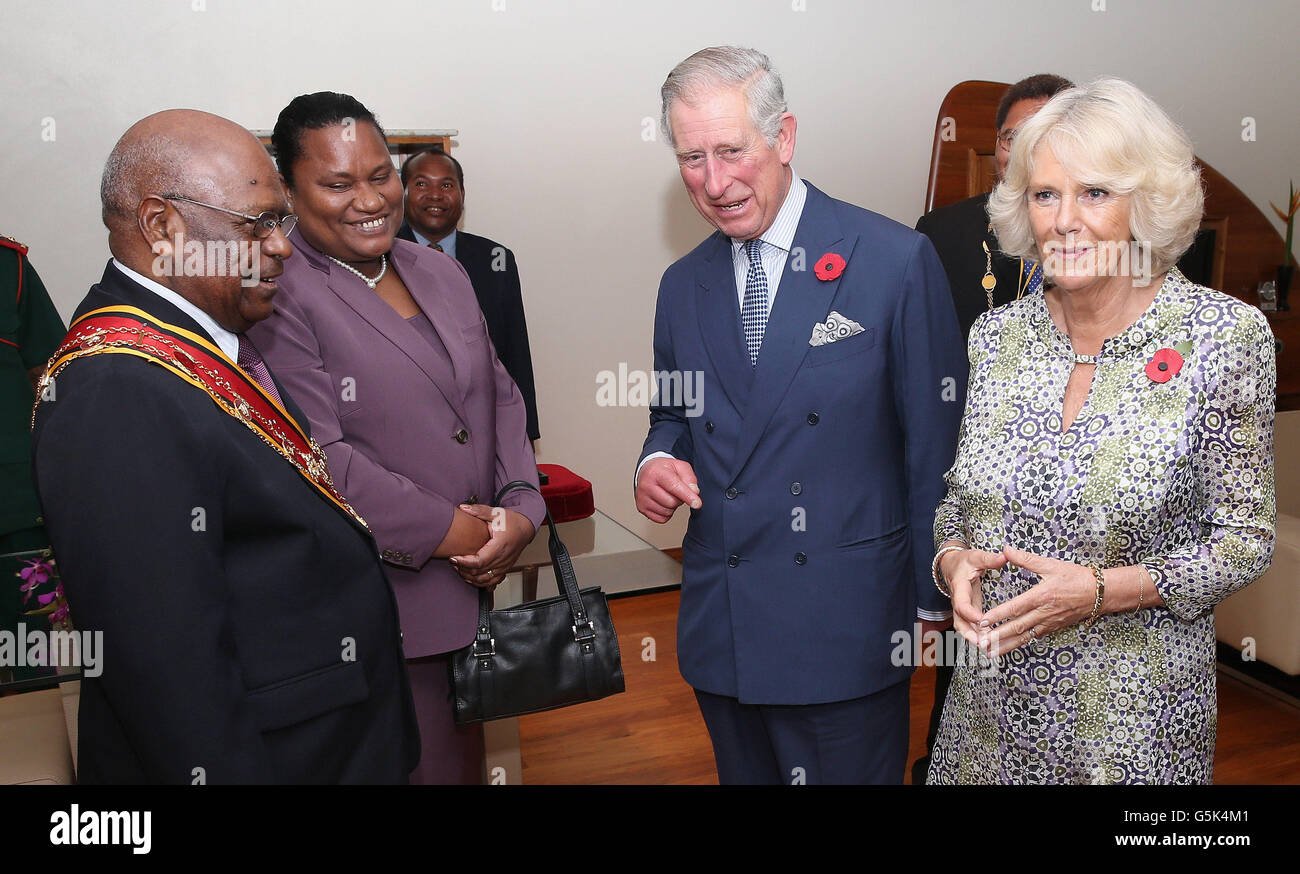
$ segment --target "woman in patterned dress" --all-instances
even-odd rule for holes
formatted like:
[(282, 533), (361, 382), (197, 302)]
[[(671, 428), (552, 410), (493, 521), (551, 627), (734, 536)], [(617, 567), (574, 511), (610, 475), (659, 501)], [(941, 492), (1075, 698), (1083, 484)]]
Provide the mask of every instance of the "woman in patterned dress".
[(1188, 138), (1151, 99), (1126, 81), (1104, 79), (1057, 95), (1018, 131), (1008, 172), (991, 197), (989, 211), (1004, 252), (1041, 260), (1053, 287), (982, 315), (971, 331), (968, 399), (948, 494), (936, 515), (936, 583), (951, 590), (955, 626), (979, 658), (958, 666), (945, 707), (929, 776), (930, 783), (1211, 783), (1216, 726), (1214, 605), (1262, 575), (1271, 562), (1275, 519), (1273, 453), (1276, 366), (1273, 336), (1260, 310), (1187, 280), (1173, 265), (1194, 239), (1204, 207), (1200, 178)]

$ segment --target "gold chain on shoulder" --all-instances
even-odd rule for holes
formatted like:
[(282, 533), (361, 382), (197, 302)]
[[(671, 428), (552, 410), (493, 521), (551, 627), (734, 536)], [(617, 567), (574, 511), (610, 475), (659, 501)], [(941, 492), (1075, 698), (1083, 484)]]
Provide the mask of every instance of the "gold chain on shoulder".
[[(308, 438), (310, 452), (296, 453), (290, 440), (279, 425), (248, 405), (230, 383), (213, 368), (205, 366), (182, 346), (161, 332), (147, 331), (149, 340), (166, 346), (176, 354), (176, 359), (170, 362), (149, 355), (146, 359), (160, 365), (174, 367), (182, 376), (206, 392), (214, 402), (229, 414), (238, 419), (265, 443), (288, 461), (307, 478), (321, 482), (337, 497), (342, 507), (369, 531), (369, 525), (338, 491), (332, 480), (325, 454), (314, 438)], [(49, 385), (68, 364), (82, 357), (107, 352), (115, 348), (136, 350), (137, 346), (128, 340), (109, 340), (106, 335), (113, 333), (147, 336), (144, 329), (119, 326), (114, 328), (98, 328), (79, 340), (84, 347), (67, 354), (55, 365), (58, 354), (51, 358), (37, 386), (37, 395), (32, 414), (32, 425), (34, 429), (36, 411)], [(236, 396), (237, 401), (232, 403), (213, 388), (209, 381)]]

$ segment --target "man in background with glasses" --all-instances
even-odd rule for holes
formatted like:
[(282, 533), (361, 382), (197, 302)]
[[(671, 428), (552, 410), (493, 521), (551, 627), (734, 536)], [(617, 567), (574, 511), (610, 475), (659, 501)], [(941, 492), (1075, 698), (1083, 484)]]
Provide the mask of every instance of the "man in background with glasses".
[(233, 122), (206, 113), (174, 109), (147, 117), (128, 130), (108, 158), (100, 193), (113, 258), (82, 304), (43, 381), (34, 420), (34, 474), (75, 627), (102, 634), (101, 675), (81, 681), (78, 779), (84, 783), (238, 783), (404, 782), (419, 753), (393, 598), (365, 523), (333, 486), (323, 454), (307, 432), (307, 421), (243, 334), (270, 314), (294, 222), (273, 163), (256, 139)]
[[(965, 337), (980, 313), (1029, 293), (1041, 292), (1042, 272), (1031, 264), (1003, 256), (990, 226), (986, 209), (989, 193), (985, 192), (968, 199), (934, 209), (919, 219), (915, 229), (929, 236), (945, 266), (960, 326)], [(1020, 126), (1040, 110), (1052, 96), (1073, 85), (1068, 79), (1052, 74), (1038, 74), (1021, 80), (1008, 88), (1000, 101), (996, 116), (997, 134), (994, 146), (995, 184), (1003, 177), (1010, 158), (1010, 149)]]

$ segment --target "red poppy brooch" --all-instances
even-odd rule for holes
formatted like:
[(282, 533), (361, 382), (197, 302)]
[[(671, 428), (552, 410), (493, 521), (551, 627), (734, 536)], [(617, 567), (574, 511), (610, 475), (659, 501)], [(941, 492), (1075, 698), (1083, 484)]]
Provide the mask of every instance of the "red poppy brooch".
[(842, 275), (846, 265), (845, 259), (836, 253), (828, 252), (820, 257), (814, 266), (814, 273), (820, 281), (828, 281), (836, 279)]
[(1162, 348), (1156, 351), (1145, 367), (1145, 373), (1150, 380), (1157, 383), (1166, 383), (1181, 370), (1184, 363), (1184, 355), (1190, 353), (1190, 344), (1180, 343), (1173, 347)]

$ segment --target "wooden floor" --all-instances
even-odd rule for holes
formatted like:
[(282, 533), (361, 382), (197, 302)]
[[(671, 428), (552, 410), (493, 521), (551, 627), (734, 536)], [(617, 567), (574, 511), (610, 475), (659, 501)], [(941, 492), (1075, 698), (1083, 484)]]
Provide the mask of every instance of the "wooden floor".
[[(677, 667), (675, 625), (679, 592), (671, 591), (610, 600), (610, 606), (618, 632), (627, 692), (604, 700), (520, 718), (519, 725), (524, 784), (717, 784), (710, 742), (690, 687), (682, 680)], [(1221, 671), (1219, 675), (1219, 724), (1214, 781), (1219, 784), (1300, 784), (1300, 711), (1251, 688)], [(933, 696), (933, 668), (920, 668), (914, 676), (911, 689), (911, 739), (907, 765), (921, 755)]]

